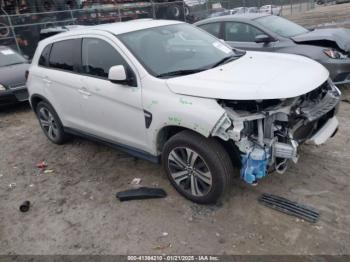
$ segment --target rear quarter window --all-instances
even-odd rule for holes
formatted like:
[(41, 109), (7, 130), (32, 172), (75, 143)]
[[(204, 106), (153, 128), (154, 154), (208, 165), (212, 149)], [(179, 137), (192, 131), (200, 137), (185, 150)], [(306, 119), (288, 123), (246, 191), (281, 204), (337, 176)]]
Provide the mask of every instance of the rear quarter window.
[(81, 46), (81, 39), (73, 39), (71, 40), (65, 40), (58, 42), (52, 44), (49, 61), (49, 67), (73, 72), (78, 71), (77, 69), (79, 65), (79, 57)]
[(44, 67), (48, 66), (49, 62), (49, 58), (52, 45), (51, 44), (47, 46), (43, 49), (43, 50), (40, 56), (38, 64), (41, 66), (46, 66)]

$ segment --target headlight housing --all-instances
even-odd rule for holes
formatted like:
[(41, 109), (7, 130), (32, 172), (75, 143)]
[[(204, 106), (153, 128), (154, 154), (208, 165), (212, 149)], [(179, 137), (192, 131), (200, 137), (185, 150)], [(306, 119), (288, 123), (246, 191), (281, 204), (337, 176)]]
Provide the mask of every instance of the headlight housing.
[(333, 59), (342, 59), (346, 58), (346, 55), (345, 55), (338, 51), (334, 49), (328, 48), (330, 49), (324, 49), (324, 53), (329, 57)]
[(0, 84), (0, 92), (3, 91), (5, 91), (6, 90), (5, 86), (4, 86)]

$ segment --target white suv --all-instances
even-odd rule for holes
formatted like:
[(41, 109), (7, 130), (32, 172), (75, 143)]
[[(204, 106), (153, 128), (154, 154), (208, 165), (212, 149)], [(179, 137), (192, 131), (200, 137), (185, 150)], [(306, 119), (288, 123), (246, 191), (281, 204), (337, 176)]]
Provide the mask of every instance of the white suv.
[(34, 56), (27, 80), (31, 105), (47, 138), (57, 144), (63, 143), (69, 134), (79, 135), (118, 147), (138, 157), (162, 163), (173, 186), (188, 199), (200, 203), (212, 203), (218, 200), (229, 186), (235, 167), (240, 170), (241, 179), (251, 184), (255, 183), (273, 169), (281, 173), (286, 170), (289, 160), (297, 161), (299, 144), (305, 141), (321, 144), (334, 134), (339, 124), (335, 116), (340, 95), (339, 91), (328, 78), (329, 73), (323, 66), (307, 58), (295, 55), (236, 51), (211, 35), (189, 24), (174, 21), (142, 20), (86, 28), (60, 34), (41, 41)]

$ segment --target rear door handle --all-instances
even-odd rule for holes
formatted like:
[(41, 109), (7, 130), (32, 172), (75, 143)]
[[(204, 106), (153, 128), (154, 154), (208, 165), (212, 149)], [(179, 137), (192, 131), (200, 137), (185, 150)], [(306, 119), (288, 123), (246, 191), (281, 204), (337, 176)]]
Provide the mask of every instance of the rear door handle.
[(91, 94), (86, 87), (81, 87), (83, 88), (78, 89), (78, 92), (85, 96), (90, 96)]

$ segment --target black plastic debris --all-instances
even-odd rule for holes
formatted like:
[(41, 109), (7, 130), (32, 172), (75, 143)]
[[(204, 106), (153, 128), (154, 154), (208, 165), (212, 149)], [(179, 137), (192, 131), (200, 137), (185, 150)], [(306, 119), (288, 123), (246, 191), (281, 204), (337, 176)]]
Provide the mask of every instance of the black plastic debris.
[(279, 211), (289, 215), (295, 216), (304, 220), (312, 223), (316, 223), (319, 219), (319, 212), (312, 208), (289, 200), (285, 198), (270, 194), (262, 194), (262, 196), (258, 199), (259, 203), (263, 204), (263, 205)]
[(160, 188), (156, 188), (140, 187), (140, 188), (123, 191), (117, 193), (116, 196), (120, 201), (125, 201), (141, 199), (159, 198), (163, 198), (167, 196), (166, 192), (162, 189)]
[(30, 207), (30, 201), (25, 201), (20, 205), (19, 209), (21, 212), (25, 212), (29, 211)]

